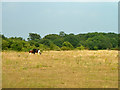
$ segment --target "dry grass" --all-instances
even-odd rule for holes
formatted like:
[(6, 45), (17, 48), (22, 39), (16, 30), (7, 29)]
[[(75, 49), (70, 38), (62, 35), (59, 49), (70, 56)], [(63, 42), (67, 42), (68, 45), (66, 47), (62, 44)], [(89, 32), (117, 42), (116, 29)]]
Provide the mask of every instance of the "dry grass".
[(118, 51), (111, 51), (103, 50), (95, 51), (83, 50), (81, 51), (47, 51), (42, 53), (42, 55), (31, 55), (30, 56), (28, 52), (16, 52), (10, 51), (6, 52), (2, 52), (2, 78), (2, 87), (5, 88), (117, 88), (118, 86)]

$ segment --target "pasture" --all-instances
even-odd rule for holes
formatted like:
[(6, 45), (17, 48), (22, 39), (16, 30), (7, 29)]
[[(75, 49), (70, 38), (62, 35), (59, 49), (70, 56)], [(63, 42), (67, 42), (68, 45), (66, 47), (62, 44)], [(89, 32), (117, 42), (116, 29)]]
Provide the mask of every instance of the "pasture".
[(2, 52), (2, 87), (5, 88), (117, 88), (118, 86), (118, 51), (110, 50), (97, 50), (99, 51), (85, 50), (77, 51), (73, 50), (75, 51), (45, 51), (41, 54), (43, 55), (34, 54), (36, 55), (31, 55), (30, 56), (28, 52), (24, 52), (6, 51)]

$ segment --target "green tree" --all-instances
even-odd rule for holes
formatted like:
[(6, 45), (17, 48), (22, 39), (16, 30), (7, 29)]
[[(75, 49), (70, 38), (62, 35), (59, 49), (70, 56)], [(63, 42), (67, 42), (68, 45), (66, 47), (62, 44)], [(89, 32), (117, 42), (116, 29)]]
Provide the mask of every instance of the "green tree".
[(34, 48), (40, 48), (44, 50), (60, 50), (60, 48), (63, 50), (70, 50), (76, 48), (80, 49), (80, 50), (84, 48), (87, 49), (95, 50), (104, 49), (112, 49), (117, 50), (115, 49), (120, 49), (120, 34), (112, 33), (99, 33), (97, 32), (84, 34), (80, 34), (74, 35), (73, 33), (67, 34), (62, 31), (58, 34), (60, 35), (54, 34), (49, 34), (45, 36), (45, 37), (41, 39), (40, 35), (35, 33), (29, 33), (29, 36), (28, 41), (26, 41), (21, 37), (12, 37), (8, 38), (3, 35), (0, 34), (0, 40), (2, 40), (2, 43), (0, 45), (2, 45), (3, 50), (12, 50), (23, 51), (27, 51)]
[(31, 46), (35, 45), (35, 41), (33, 40), (29, 40), (31, 41), (27, 41), (29, 42)]
[(108, 49), (112, 48), (112, 45), (109, 38), (102, 35), (98, 35), (100, 36), (91, 37), (93, 38), (88, 38), (88, 40), (86, 40), (87, 44), (87, 47), (92, 50), (94, 50), (95, 45), (98, 49), (105, 49), (110, 48)]
[(23, 44), (22, 51), (29, 51), (30, 49), (30, 43), (25, 41), (22, 41), (22, 46)]
[(29, 36), (28, 41), (33, 40), (40, 40), (41, 38), (42, 37), (38, 34), (34, 33), (29, 33)]
[(67, 34), (63, 31), (60, 31), (59, 34), (59, 36), (63, 37)]
[(21, 51), (23, 46), (21, 42), (14, 42), (11, 46), (12, 50)]
[(62, 38), (57, 38), (59, 39), (55, 39), (53, 42), (54, 44), (60, 47), (62, 47), (62, 45), (64, 41), (64, 39)]
[(50, 40), (46, 39), (41, 39), (39, 43), (42, 44), (47, 45), (45, 46), (50, 46), (51, 43)]
[(66, 35), (64, 38), (64, 41), (66, 41), (70, 42), (73, 46), (75, 49), (79, 43), (79, 41), (77, 37), (75, 35), (71, 34), (70, 35)]
[(9, 45), (8, 41), (4, 40), (2, 40), (2, 50), (7, 50)]
[(60, 38), (60, 36), (56, 34), (48, 34), (50, 35), (46, 35), (43, 39), (47, 39), (52, 41), (56, 39)]
[(39, 43), (36, 42), (35, 45), (37, 47), (39, 47)]

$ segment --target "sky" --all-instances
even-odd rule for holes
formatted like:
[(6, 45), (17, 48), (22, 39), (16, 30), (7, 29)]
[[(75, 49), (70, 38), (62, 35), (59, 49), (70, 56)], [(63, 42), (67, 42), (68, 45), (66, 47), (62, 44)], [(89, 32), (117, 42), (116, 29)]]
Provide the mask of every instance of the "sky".
[(3, 2), (119, 2), (119, 0), (0, 0)]
[(27, 40), (29, 33), (36, 33), (41, 35), (41, 37), (43, 37), (48, 34), (59, 34), (60, 31), (63, 31), (68, 34), (71, 33), (77, 34), (81, 33), (96, 32), (111, 32), (118, 33), (118, 3), (116, 2), (2, 2), (2, 34), (3, 34), (8, 37), (22, 37)]

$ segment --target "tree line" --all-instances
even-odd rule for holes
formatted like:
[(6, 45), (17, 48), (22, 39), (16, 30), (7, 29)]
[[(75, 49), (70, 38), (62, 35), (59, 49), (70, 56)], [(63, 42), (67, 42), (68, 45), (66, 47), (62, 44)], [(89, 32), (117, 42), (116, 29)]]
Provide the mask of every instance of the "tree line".
[(118, 50), (120, 45), (119, 44), (120, 38), (118, 38), (120, 35), (120, 34), (112, 33), (100, 33), (96, 32), (83, 34), (78, 34), (76, 35), (72, 33), (68, 34), (62, 31), (58, 33), (60, 34), (49, 34), (45, 36), (42, 39), (41, 36), (39, 34), (35, 33), (29, 33), (27, 40), (26, 40), (21, 37), (12, 37), (8, 38), (3, 35), (0, 35), (2, 40), (2, 50), (7, 50), (24, 51), (28, 51), (35, 48), (37, 49), (44, 50), (54, 50), (58, 51), (63, 50), (75, 50), (73, 49), (80, 50), (107, 50), (105, 49), (114, 50)]

